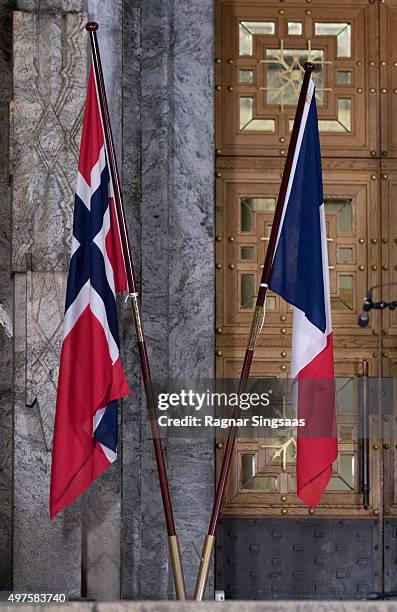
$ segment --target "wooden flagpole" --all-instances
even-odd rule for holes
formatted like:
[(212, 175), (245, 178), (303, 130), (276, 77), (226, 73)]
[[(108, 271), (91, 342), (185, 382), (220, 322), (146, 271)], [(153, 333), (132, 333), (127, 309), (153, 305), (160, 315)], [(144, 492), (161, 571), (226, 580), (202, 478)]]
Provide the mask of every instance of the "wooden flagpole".
[[(315, 67), (308, 61), (304, 66), (305, 73), (298, 103), (282, 179), (264, 265), (262, 273), (250, 335), (244, 359), (238, 390), (238, 394), (244, 393), (250, 372), (256, 341), (261, 329), (264, 313), (264, 306), (273, 259), (289, 181), (301, 123), (311, 75)], [(201, 601), (204, 595), (206, 585), (215, 542), (215, 534), (233, 454), (238, 428), (232, 427), (226, 442), (223, 460), (216, 489), (208, 532), (204, 544), (195, 588), (194, 599)], [(235, 416), (238, 416), (239, 408)]]
[(168, 535), (169, 546), (176, 596), (178, 600), (186, 600), (186, 591), (178, 537), (176, 532), (163, 448), (158, 427), (156, 409), (146, 344), (143, 329), (131, 253), (123, 205), (121, 189), (110, 120), (97, 36), (98, 24), (94, 22), (86, 23), (86, 29), (90, 35), (93, 63), (97, 86), (107, 152), (114, 192), (114, 197), (121, 239), (121, 244), (125, 263), (129, 296), (131, 304), (137, 342), (149, 416), (151, 425), (152, 436)]

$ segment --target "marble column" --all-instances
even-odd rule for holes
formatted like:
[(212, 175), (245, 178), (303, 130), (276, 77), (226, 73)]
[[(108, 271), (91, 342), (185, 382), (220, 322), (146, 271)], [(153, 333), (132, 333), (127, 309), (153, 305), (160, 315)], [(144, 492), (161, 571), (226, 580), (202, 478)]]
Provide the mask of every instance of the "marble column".
[[(129, 226), (132, 230), (134, 256), (141, 285), (142, 309), (153, 376), (168, 376), (168, 265), (167, 260), (168, 238), (168, 211), (167, 184), (168, 162), (167, 54), (169, 30), (168, 2), (156, 3), (151, 1), (142, 3), (134, 2), (124, 8), (124, 95), (123, 124), (127, 130), (123, 139), (123, 183), (126, 187), (125, 203)], [(152, 444), (147, 431), (145, 406), (136, 353), (131, 350), (132, 345), (130, 315), (125, 311), (125, 347), (129, 349), (124, 360), (130, 370), (133, 382), (132, 395), (123, 404), (123, 477), (122, 514), (123, 533), (122, 550), (122, 594), (124, 598), (161, 599), (167, 597), (168, 579), (167, 540)], [(151, 103), (156, 106), (156, 112), (150, 111), (145, 106)], [(131, 100), (127, 94), (136, 91)]]
[[(131, 396), (123, 401), (122, 412), (122, 500), (121, 525), (122, 529), (121, 548), (121, 594), (124, 599), (141, 598), (141, 579), (140, 570), (142, 559), (141, 534), (141, 466), (142, 428), (144, 420), (144, 406), (139, 361), (129, 304), (124, 304), (122, 323), (123, 364), (132, 391)], [(122, 182), (125, 210), (136, 276), (139, 282), (141, 278), (141, 210), (142, 195), (141, 176), (141, 148), (142, 144), (141, 117), (141, 9), (139, 0), (124, 3), (123, 14), (123, 70), (122, 105), (123, 109), (122, 152)], [(156, 487), (155, 480), (152, 485)]]
[[(170, 116), (169, 125), (170, 158), (169, 163), (169, 311), (169, 375), (171, 379), (190, 380), (214, 377), (214, 273), (213, 250), (214, 178), (213, 52), (213, 0), (173, 0), (172, 40), (169, 61)], [(187, 590), (192, 593), (198, 568), (198, 557), (191, 543), (200, 551), (209, 522), (213, 490), (213, 441), (173, 439), (168, 442), (169, 466), (177, 521), (182, 538), (182, 544), (188, 547), (184, 556)], [(209, 597), (213, 587), (212, 574), (206, 591)]]
[[(212, 240), (213, 216), (213, 109), (212, 63), (213, 19), (211, 0), (189, 2), (147, 0), (141, 6), (136, 2), (124, 10), (124, 91), (123, 124), (129, 130), (123, 140), (123, 182), (127, 188), (126, 208), (134, 238), (134, 252), (141, 278), (142, 308), (153, 375), (156, 379), (208, 377), (213, 375), (213, 297), (214, 293)], [(127, 598), (159, 599), (173, 596), (173, 583), (169, 565), (165, 526), (151, 442), (147, 433), (139, 372), (134, 363), (135, 394), (124, 403), (123, 425), (122, 570), (122, 595)], [(194, 441), (169, 441), (166, 445), (171, 489), (177, 525), (182, 545), (188, 591), (192, 593), (198, 562), (190, 541), (200, 547), (209, 516), (213, 486), (213, 460), (212, 445)]]

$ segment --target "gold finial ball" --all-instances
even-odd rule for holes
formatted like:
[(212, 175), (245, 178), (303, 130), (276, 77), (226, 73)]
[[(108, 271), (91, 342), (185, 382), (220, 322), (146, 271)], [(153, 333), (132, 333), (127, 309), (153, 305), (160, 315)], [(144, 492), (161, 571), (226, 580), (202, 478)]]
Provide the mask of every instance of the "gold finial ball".
[(97, 31), (99, 27), (98, 23), (94, 22), (88, 22), (86, 25), (86, 30), (89, 31)]

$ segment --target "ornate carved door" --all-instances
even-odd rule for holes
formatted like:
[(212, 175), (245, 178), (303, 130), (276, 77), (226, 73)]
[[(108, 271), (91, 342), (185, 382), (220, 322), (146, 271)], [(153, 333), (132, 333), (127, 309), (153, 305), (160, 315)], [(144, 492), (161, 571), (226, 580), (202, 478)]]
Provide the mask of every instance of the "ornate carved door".
[[(267, 598), (280, 596), (325, 597), (362, 597), (369, 591), (396, 588), (397, 578), (392, 579), (396, 555), (387, 548), (382, 572), (383, 529), (388, 530), (390, 541), (395, 542), (397, 530), (397, 495), (395, 483), (396, 438), (393, 402), (384, 402), (378, 393), (370, 394), (368, 424), (370, 440), (370, 504), (364, 508), (361, 491), (358, 431), (362, 417), (357, 388), (366, 361), (370, 376), (393, 376), (397, 363), (397, 312), (373, 312), (367, 329), (356, 327), (366, 289), (382, 282), (397, 282), (397, 215), (392, 205), (397, 195), (397, 39), (397, 0), (300, 0), (258, 1), (216, 0), (217, 42), (215, 63), (216, 85), (216, 297), (217, 319), (216, 370), (218, 377), (238, 377), (250, 329), (257, 287), (265, 254), (302, 77), (304, 61), (314, 62), (323, 168), (336, 361), (339, 452), (331, 480), (320, 506), (312, 512), (296, 496), (294, 432), (283, 432), (277, 443), (253, 438), (239, 438), (222, 513), (221, 546), (218, 556), (219, 583), (231, 597)], [(286, 376), (289, 370), (292, 326), (292, 309), (275, 294), (268, 295), (266, 322), (256, 348), (251, 376)], [(256, 547), (274, 549), (274, 559), (282, 559), (277, 567), (266, 557), (267, 573), (255, 567), (241, 589), (235, 587), (236, 576), (244, 570), (226, 561), (235, 550), (244, 557), (244, 567), (251, 567), (260, 556)], [(348, 539), (339, 543), (336, 526), (352, 529), (351, 550), (321, 561), (315, 532), (321, 530), (330, 550), (351, 546)], [(312, 557), (313, 570), (303, 576), (292, 540), (300, 537), (297, 523), (304, 525), (308, 539), (306, 554)], [(220, 441), (216, 448), (218, 467), (223, 453)], [(252, 543), (240, 537), (248, 526)], [(280, 536), (270, 537), (273, 523)]]

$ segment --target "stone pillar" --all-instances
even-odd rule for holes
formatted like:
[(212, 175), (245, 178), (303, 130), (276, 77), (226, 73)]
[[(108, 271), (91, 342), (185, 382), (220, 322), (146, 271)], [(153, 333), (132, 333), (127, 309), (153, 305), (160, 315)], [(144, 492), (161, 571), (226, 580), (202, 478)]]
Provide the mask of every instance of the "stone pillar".
[[(214, 259), (213, 244), (214, 202), (214, 152), (213, 67), (214, 61), (213, 0), (173, 0), (172, 41), (169, 60), (170, 113), (169, 122), (169, 230), (169, 375), (171, 379), (190, 380), (214, 377)], [(214, 471), (214, 440), (186, 440), (173, 438), (168, 445), (169, 467), (177, 521), (184, 546), (189, 545), (184, 556), (186, 580), (189, 593), (193, 593), (199, 562), (192, 541), (201, 552), (204, 536), (207, 531), (212, 503)], [(214, 586), (211, 574), (207, 591), (209, 597)]]
[[(125, 129), (123, 144), (125, 204), (134, 239), (134, 253), (142, 279), (142, 307), (153, 377), (158, 379), (208, 377), (213, 375), (214, 284), (213, 273), (213, 101), (212, 68), (213, 15), (211, 0), (189, 2), (147, 0), (141, 6), (136, 1), (124, 11), (124, 93), (123, 122)], [(125, 598), (165, 598), (173, 595), (173, 588), (162, 507), (151, 442), (147, 434), (145, 409), (139, 379), (139, 370), (134, 363), (130, 371), (136, 384), (131, 398), (123, 403), (122, 593)], [(213, 487), (213, 446), (192, 441), (168, 441), (167, 448), (170, 481), (177, 525), (182, 544), (188, 590), (192, 593), (198, 562), (191, 545), (192, 539), (199, 548), (208, 523)], [(130, 319), (126, 312), (125, 329), (129, 335)]]
[[(122, 402), (122, 503), (121, 574), (121, 594), (124, 599), (141, 598), (141, 582), (140, 569), (142, 560), (141, 537), (141, 463), (142, 431), (145, 407), (143, 402), (139, 360), (129, 304), (125, 304), (123, 310), (122, 340), (123, 354), (123, 364), (131, 389), (131, 396)], [(122, 184), (125, 210), (136, 275), (139, 283), (141, 276), (141, 150), (142, 144), (141, 115), (141, 12), (139, 0), (124, 3), (123, 16), (123, 72), (122, 103), (123, 107), (122, 156)], [(153, 487), (157, 486), (154, 479)]]

